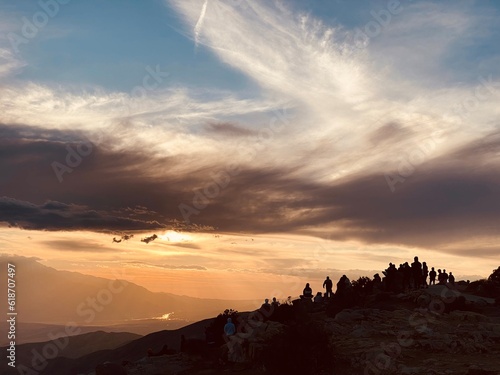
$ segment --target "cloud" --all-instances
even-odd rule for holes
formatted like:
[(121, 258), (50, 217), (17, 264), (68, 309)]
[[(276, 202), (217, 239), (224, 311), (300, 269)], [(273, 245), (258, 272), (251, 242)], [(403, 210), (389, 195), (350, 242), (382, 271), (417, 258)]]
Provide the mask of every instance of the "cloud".
[(208, 0), (205, 0), (202, 6), (201, 12), (197, 22), (194, 29), (195, 41), (195, 45), (198, 46), (200, 39), (200, 35), (207, 8)]
[(52, 249), (60, 251), (81, 252), (94, 252), (98, 253), (111, 252), (115, 252), (115, 250), (111, 248), (107, 248), (100, 244), (94, 241), (83, 241), (61, 240), (53, 240), (49, 241), (43, 241), (40, 243), (47, 245)]
[(147, 244), (150, 242), (151, 242), (157, 239), (159, 237), (155, 234), (154, 234), (150, 236), (148, 236), (146, 237), (141, 239), (141, 242), (143, 242)]
[[(67, 230), (154, 231), (182, 225), (178, 204), (194, 205), (193, 195), (214, 184), (214, 175), (226, 175), (228, 164), (238, 165), (238, 172), (191, 219), (200, 225), (216, 227), (221, 231), (264, 233), (299, 233), (342, 240), (355, 239), (370, 243), (418, 246), (463, 254), (464, 244), (489, 257), (496, 250), (487, 244), (498, 239), (498, 141), (498, 77), (492, 77), (486, 87), (479, 79), (460, 81), (456, 75), (447, 75), (445, 61), (464, 45), (461, 37), (470, 33), (486, 18), (465, 9), (422, 3), (407, 6), (380, 35), (362, 49), (348, 43), (354, 31), (341, 24), (330, 24), (277, 2), (240, 1), (237, 7), (218, 0), (203, 3), (200, 15), (200, 3), (175, 0), (168, 2), (180, 14), (198, 46), (209, 49), (224, 63), (238, 70), (260, 87), (253, 98), (214, 88), (200, 89), (177, 87), (154, 91), (143, 97), (97, 88), (77, 91), (30, 82), (18, 82), (0, 87), (0, 158), (2, 206), (6, 210), (0, 220), (28, 229)], [(384, 177), (428, 143), (431, 136), (437, 134), (432, 150), (413, 164), (414, 171), (392, 194)], [(59, 183), (51, 163), (66, 163), (68, 149), (91, 140), (93, 151)], [(286, 120), (283, 132), (273, 133), (265, 143), (261, 138), (281, 118), (273, 112), (289, 101), (293, 106), (294, 118)], [(423, 76), (433, 78), (432, 84), (420, 81)], [(477, 239), (477, 246), (466, 242), (470, 237)]]
[[(492, 130), (491, 121), (499, 112), (495, 103), (499, 93), (483, 96), (473, 111), (468, 111), (466, 120), (457, 118), (455, 109), (471, 98), (480, 82), (477, 76), (464, 81), (460, 75), (449, 81), (449, 54), (467, 51), (474, 53), (464, 36), (486, 33), (493, 25), (492, 21), (485, 22), (485, 12), (468, 6), (458, 6), (452, 9), (431, 3), (405, 4), (401, 12), (393, 16), (390, 23), (380, 34), (370, 40), (369, 48), (359, 49), (351, 40), (356, 31), (338, 23), (327, 24), (289, 5), (278, 2), (260, 2), (242, 1), (232, 5), (222, 1), (214, 0), (207, 9), (204, 20), (203, 44), (223, 61), (247, 76), (260, 86), (266, 95), (277, 94), (293, 103), (297, 117), (286, 128), (265, 152), (256, 157), (255, 163), (267, 163), (271, 160), (287, 160), (288, 166), (300, 166), (302, 175), (307, 174), (309, 178), (336, 181), (354, 174), (366, 173), (397, 162), (394, 158), (419, 144), (436, 131), (442, 132), (446, 141), (441, 143), (431, 158), (441, 156), (456, 147), (468, 143), (472, 137), (481, 138)], [(199, 15), (198, 4), (175, 0), (167, 2), (177, 11), (189, 29), (194, 25)], [(436, 63), (432, 66), (414, 63), (398, 64), (394, 62), (415, 58)], [(391, 134), (390, 141), (381, 138), (390, 131), (384, 125), (398, 124), (397, 136)], [(321, 157), (321, 165), (303, 162)], [(433, 80), (432, 84), (422, 84), (422, 76)], [(492, 79), (492, 85), (498, 85), (498, 75)], [(449, 53), (439, 55), (439, 50)]]
[(15, 74), (23, 68), (26, 64), (13, 54), (9, 49), (5, 49), (0, 46), (0, 79), (8, 78)]
[(224, 123), (209, 123), (206, 128), (209, 133), (213, 133), (219, 135), (230, 137), (254, 136), (258, 133), (256, 132), (239, 126), (231, 123), (226, 122)]
[(171, 246), (184, 248), (193, 249), (200, 249), (202, 248), (198, 245), (190, 243), (182, 243), (176, 242), (178, 243), (174, 243), (168, 244)]
[(154, 221), (144, 221), (110, 215), (103, 211), (99, 211), (88, 209), (88, 207), (57, 202), (49, 202), (39, 205), (6, 197), (0, 197), (0, 204), (1, 211), (0, 218), (0, 222), (7, 222), (10, 226), (33, 230), (82, 230), (105, 231), (140, 230), (167, 228), (167, 225)]
[[(469, 238), (476, 238), (475, 244), (466, 244), (481, 254), (491, 257), (495, 250), (488, 245), (498, 236), (496, 228), (500, 218), (500, 179), (497, 175), (500, 147), (497, 133), (492, 133), (444, 155), (422, 164), (392, 194), (382, 172), (354, 175), (337, 182), (311, 180), (290, 166), (243, 168), (198, 215), (191, 217), (197, 224), (215, 227), (220, 231), (246, 231), (252, 233), (301, 233), (341, 240), (357, 239), (368, 243), (393, 244), (434, 248), (444, 252), (465, 254), (462, 243)], [(1, 213), (0, 220), (27, 229), (70, 230), (147, 231), (174, 228), (182, 223), (178, 206), (182, 203), (193, 205), (193, 190), (200, 189), (213, 181), (213, 175), (218, 169), (198, 169), (194, 174), (179, 168), (185, 161), (177, 158), (154, 158), (134, 152), (118, 153), (98, 149), (61, 183), (58, 182), (46, 160), (65, 160), (65, 143), (53, 140), (58, 135), (47, 132), (45, 140), (11, 139), (2, 143), (0, 166), (9, 178), (1, 190), (8, 195), (0, 199)], [(154, 172), (163, 165), (169, 165), (171, 172), (164, 170), (160, 176)], [(58, 196), (58, 201), (44, 201), (46, 196)], [(38, 185), (36, 190), (28, 187)]]
[(127, 262), (128, 264), (135, 265), (141, 267), (151, 267), (168, 269), (177, 270), (199, 270), (203, 271), (208, 269), (207, 268), (202, 266), (194, 265), (182, 265), (160, 264), (154, 264), (146, 262), (132, 261), (131, 262)]

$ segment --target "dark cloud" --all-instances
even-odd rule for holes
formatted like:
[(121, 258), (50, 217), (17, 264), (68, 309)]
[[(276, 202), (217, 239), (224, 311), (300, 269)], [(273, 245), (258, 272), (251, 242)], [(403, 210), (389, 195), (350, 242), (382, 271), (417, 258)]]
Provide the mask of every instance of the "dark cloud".
[(53, 240), (49, 241), (43, 241), (44, 244), (48, 245), (52, 249), (61, 251), (82, 252), (96, 252), (100, 253), (107, 252), (115, 252), (115, 249), (108, 248), (91, 241), (82, 241), (60, 240)]
[(113, 237), (112, 242), (115, 243), (121, 243), (122, 241), (126, 241), (134, 237), (134, 235), (123, 235), (117, 239), (115, 238), (117, 237)]
[(159, 237), (155, 234), (154, 234), (150, 236), (148, 236), (146, 237), (141, 239), (141, 242), (143, 242), (147, 244), (150, 242), (151, 242), (157, 239)]
[(258, 134), (255, 131), (241, 127), (231, 123), (225, 122), (221, 123), (209, 123), (206, 128), (209, 133), (213, 133), (229, 137), (241, 137), (252, 136)]
[(410, 130), (401, 126), (400, 124), (392, 122), (383, 125), (374, 131), (369, 135), (369, 141), (373, 144), (385, 144), (391, 142), (397, 142), (406, 138), (410, 136), (411, 134)]
[(184, 248), (195, 249), (201, 249), (201, 247), (195, 244), (191, 243), (182, 243), (179, 242), (170, 244), (168, 245), (178, 247)]
[[(259, 166), (241, 169), (236, 175), (228, 176), (224, 162), (211, 168), (183, 170), (183, 166), (193, 164), (177, 157), (153, 158), (138, 150), (116, 153), (99, 146), (59, 183), (50, 165), (52, 160), (64, 160), (66, 154), (65, 143), (59, 141), (16, 138), (11, 130), (10, 138), (0, 140), (0, 169), (3, 173), (0, 182), (0, 220), (29, 229), (69, 230), (74, 229), (130, 231), (140, 230), (183, 229), (184, 223), (179, 208), (180, 203), (195, 208), (195, 192), (214, 191), (215, 175), (223, 177), (224, 185), (190, 216), (194, 230), (203, 230), (207, 225), (226, 232), (273, 233), (278, 232), (312, 234), (336, 240), (358, 239), (369, 243), (399, 244), (432, 248), (451, 253), (464, 251), (461, 242), (475, 238), (498, 238), (500, 231), (500, 135), (496, 133), (420, 165), (392, 193), (381, 170), (362, 175), (354, 175), (334, 183), (322, 183), (298, 176), (297, 169)], [(473, 256), (491, 256), (497, 251), (478, 242)], [(389, 128), (382, 128), (376, 136), (383, 137)]]
[(97, 231), (109, 231), (138, 230), (166, 228), (167, 226), (156, 221), (145, 221), (110, 215), (103, 211), (101, 212), (89, 209), (85, 206), (75, 205), (69, 205), (58, 202), (49, 201), (41, 205), (37, 205), (26, 201), (22, 201), (7, 197), (0, 197), (0, 221), (6, 222), (11, 226), (34, 230), (72, 230), (85, 229)]

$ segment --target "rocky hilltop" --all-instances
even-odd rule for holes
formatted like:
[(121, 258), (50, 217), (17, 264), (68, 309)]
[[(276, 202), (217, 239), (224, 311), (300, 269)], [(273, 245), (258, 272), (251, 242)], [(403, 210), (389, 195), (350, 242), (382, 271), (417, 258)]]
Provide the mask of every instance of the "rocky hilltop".
[(245, 375), (262, 374), (427, 374), (500, 375), (500, 308), (494, 299), (464, 292), (466, 288), (438, 285), (427, 288), (398, 294), (381, 292), (363, 296), (362, 301), (336, 300), (320, 304), (302, 299), (278, 306), (240, 314), (228, 310), (211, 323), (213, 327), (224, 322), (231, 315), (237, 323), (237, 333), (226, 342), (210, 344), (199, 338), (185, 338), (183, 352), (156, 353), (135, 361), (99, 365), (96, 375), (125, 374), (131, 375), (148, 374), (241, 374)]

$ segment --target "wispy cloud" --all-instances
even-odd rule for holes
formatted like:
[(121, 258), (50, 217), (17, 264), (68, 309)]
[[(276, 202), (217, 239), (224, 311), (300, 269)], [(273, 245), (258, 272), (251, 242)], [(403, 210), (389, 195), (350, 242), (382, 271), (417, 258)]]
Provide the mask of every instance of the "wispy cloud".
[[(195, 220), (227, 231), (260, 233), (295, 232), (323, 236), (329, 234), (341, 241), (354, 239), (371, 243), (437, 248), (444, 252), (462, 251), (467, 236), (478, 236), (478, 249), (488, 257), (495, 249), (488, 245), (496, 235), (493, 223), (498, 223), (498, 156), (499, 71), (479, 71), (466, 75), (466, 60), (459, 55), (468, 51), (470, 38), (479, 38), (493, 24), (484, 11), (463, 3), (451, 8), (427, 1), (409, 5), (363, 50), (349, 44), (355, 30), (336, 23), (328, 23), (281, 2), (241, 1), (234, 5), (218, 0), (199, 2), (172, 0), (166, 3), (178, 12), (198, 48), (206, 48), (222, 62), (257, 84), (258, 90), (243, 94), (213, 87), (196, 89), (184, 85), (155, 90), (142, 97), (98, 87), (79, 89), (27, 81), (13, 81), (0, 87), (0, 131), (3, 135), (0, 165), (14, 177), (4, 189), (3, 205), (12, 211), (2, 219), (29, 229), (107, 228), (117, 230), (155, 230), (179, 215), (178, 204), (192, 202), (194, 192), (213, 182), (213, 175), (234, 164), (241, 170)], [(65, 158), (65, 144), (85, 137), (96, 143), (96, 151), (68, 179), (68, 185), (59, 187), (47, 161)], [(242, 151), (259, 143), (259, 136), (273, 120), (272, 113), (286, 104), (292, 102), (295, 118), (249, 160)], [(394, 195), (389, 189), (383, 174), (396, 170), (409, 159), (415, 171)], [(23, 64), (7, 50), (0, 49), (0, 76), (12, 75)], [(47, 196), (69, 206), (69, 210), (43, 207)], [(418, 156), (432, 140), (431, 152)], [(127, 207), (146, 207), (141, 214)]]
[(197, 22), (194, 28), (195, 42), (195, 44), (197, 47), (200, 41), (200, 36), (205, 16), (208, 3), (208, 0), (205, 0), (202, 6), (201, 12)]

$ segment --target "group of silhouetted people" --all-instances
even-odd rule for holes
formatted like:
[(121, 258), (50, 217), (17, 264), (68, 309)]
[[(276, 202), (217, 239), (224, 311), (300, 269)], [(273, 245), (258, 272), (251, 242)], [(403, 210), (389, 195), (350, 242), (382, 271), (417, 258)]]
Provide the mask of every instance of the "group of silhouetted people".
[(437, 274), (436, 272), (433, 266), (430, 272), (429, 271), (429, 276), (430, 280), (429, 285), (435, 285), (437, 276), (438, 284), (442, 284), (450, 283), (451, 285), (455, 285), (455, 278), (451, 272), (448, 274), (445, 269), (441, 270), (442, 269), (438, 269)]
[[(319, 290), (313, 297), (313, 293), (309, 283), (306, 283), (306, 285), (300, 298), (304, 300), (312, 300), (316, 303), (322, 303), (332, 298), (334, 294), (333, 289), (333, 282), (328, 275), (322, 285), (326, 292), (323, 295)], [(344, 274), (337, 283), (337, 289), (336, 293), (339, 295), (347, 293), (350, 289), (351, 285), (349, 278)]]
[[(443, 285), (449, 283), (454, 286), (455, 284), (455, 279), (452, 273), (446, 273), (446, 270), (441, 271), (439, 268), (437, 274), (433, 266), (429, 272), (426, 262), (421, 263), (416, 255), (414, 261), (410, 266), (407, 262), (400, 264), (398, 268), (392, 263), (389, 263), (389, 267), (384, 271), (386, 288), (389, 291), (397, 291), (424, 288), (436, 284), (436, 277), (439, 284)], [(377, 273), (374, 277), (380, 278)]]
[[(448, 275), (445, 269), (438, 269), (436, 273), (434, 266), (430, 270), (426, 262), (420, 262), (418, 257), (414, 256), (414, 261), (410, 264), (407, 262), (400, 264), (398, 268), (394, 263), (389, 263), (389, 267), (383, 272), (384, 278), (382, 279), (378, 273), (373, 276), (372, 284), (374, 288), (381, 290), (383, 289), (387, 291), (398, 292), (415, 289), (426, 288), (430, 285), (436, 285), (436, 279), (438, 284), (444, 285), (448, 283), (453, 286), (455, 285), (455, 279), (451, 271)], [(328, 275), (322, 285), (325, 290), (325, 293), (318, 292), (314, 295), (309, 283), (307, 283), (300, 298), (320, 303), (330, 299), (333, 295), (333, 283)], [(336, 294), (343, 295), (348, 294), (352, 286), (348, 277), (344, 274), (336, 284), (337, 287)]]

